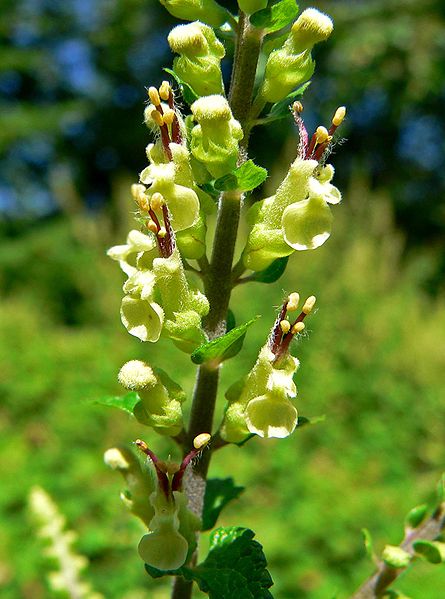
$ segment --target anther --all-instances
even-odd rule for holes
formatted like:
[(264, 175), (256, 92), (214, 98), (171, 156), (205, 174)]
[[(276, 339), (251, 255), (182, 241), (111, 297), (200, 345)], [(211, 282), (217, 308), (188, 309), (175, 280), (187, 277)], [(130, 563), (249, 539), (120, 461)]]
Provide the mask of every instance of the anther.
[(195, 437), (193, 441), (193, 445), (195, 449), (201, 449), (208, 445), (211, 439), (211, 435), (208, 433), (201, 433)]
[(346, 106), (342, 106), (338, 108), (337, 109), (332, 120), (332, 124), (336, 127), (340, 126), (344, 119), (346, 114)]
[(296, 322), (293, 326), (291, 330), (292, 335), (295, 335), (299, 333), (304, 330), (305, 326), (305, 324), (304, 323), (300, 321), (301, 322)]
[(172, 125), (176, 115), (174, 111), (174, 110), (170, 109), (165, 110), (163, 116), (164, 123), (168, 125)]
[(148, 95), (153, 105), (157, 107), (161, 104), (161, 102), (158, 90), (153, 86), (148, 89)]
[(300, 295), (296, 292), (292, 292), (289, 296), (287, 304), (287, 311), (290, 312), (295, 311), (298, 309), (298, 305), (300, 300)]
[(164, 121), (163, 117), (158, 110), (153, 110), (150, 115), (153, 121), (160, 127), (161, 127), (164, 125)]
[(162, 239), (166, 237), (167, 233), (166, 229), (165, 227), (161, 227), (158, 232), (157, 235), (158, 237)]
[(306, 299), (306, 300), (302, 308), (302, 312), (307, 315), (311, 313), (313, 309), (316, 302), (316, 298), (315, 296), (311, 296)]
[(280, 327), (283, 333), (286, 334), (288, 333), (291, 327), (290, 322), (287, 320), (282, 320), (280, 323)]
[(294, 112), (299, 113), (303, 112), (304, 108), (302, 103), (299, 101), (295, 101), (292, 106), (293, 113)]
[(323, 126), (319, 126), (317, 129), (315, 134), (316, 138), (316, 143), (318, 144), (322, 144), (326, 142), (328, 140), (329, 136), (328, 130)]
[(168, 81), (163, 81), (160, 87), (159, 88), (159, 95), (162, 100), (167, 101), (169, 97), (170, 93), (170, 85)]
[(149, 220), (146, 224), (147, 229), (155, 234), (157, 234), (158, 230), (158, 228), (156, 224), (153, 220)]
[(162, 194), (158, 192), (155, 192), (151, 197), (150, 201), (150, 205), (153, 210), (160, 210), (162, 206), (163, 206), (165, 202), (164, 198)]

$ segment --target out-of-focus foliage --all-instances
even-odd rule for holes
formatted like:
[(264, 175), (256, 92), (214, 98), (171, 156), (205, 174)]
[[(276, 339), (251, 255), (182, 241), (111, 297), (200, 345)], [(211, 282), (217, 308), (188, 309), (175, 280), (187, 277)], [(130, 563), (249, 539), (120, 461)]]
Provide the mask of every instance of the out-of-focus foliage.
[[(254, 440), (241, 449), (225, 449), (215, 454), (213, 476), (233, 476), (236, 484), (248, 487), (242, 496), (227, 507), (220, 525), (251, 524), (268, 550), (269, 569), (275, 581), (274, 597), (324, 599), (339, 590), (338, 598), (346, 597), (373, 567), (366, 557), (360, 529), (370, 528), (378, 551), (387, 543), (397, 543), (402, 536), (403, 515), (417, 502), (428, 501), (444, 462), (443, 427), (445, 408), (443, 397), (445, 298), (431, 299), (420, 290), (439, 256), (428, 251), (402, 261), (405, 241), (393, 227), (388, 199), (369, 194), (364, 183), (357, 183), (346, 193), (349, 203), (338, 216), (338, 232), (309, 261), (305, 254), (294, 256), (281, 288), (318, 296), (318, 310), (312, 319), (308, 336), (294, 350), (302, 362), (297, 377), (299, 390), (298, 407), (301, 416), (327, 415), (325, 422), (303, 428), (282, 442)], [(2, 365), (0, 427), (0, 459), (2, 464), (0, 586), (4, 599), (48, 597), (44, 584), (45, 567), (38, 543), (31, 542), (26, 513), (26, 495), (33, 484), (45, 486), (79, 536), (78, 549), (90, 559), (90, 578), (95, 589), (109, 599), (144, 597), (168, 598), (168, 581), (155, 591), (138, 563), (135, 544), (142, 531), (117, 500), (121, 482), (102, 465), (103, 449), (144, 435), (140, 425), (116, 411), (84, 401), (121, 392), (115, 380), (121, 364), (136, 356), (155, 361), (168, 371), (172, 368), (168, 345), (145, 349), (116, 325), (120, 294), (118, 274), (99, 252), (80, 246), (62, 220), (30, 232), (19, 241), (0, 244), (1, 271), (9, 273), (8, 289), (2, 284), (2, 309), (0, 319), (0, 361)], [(222, 394), (232, 381), (248, 372), (275, 316), (273, 305), (280, 303), (274, 286), (259, 284), (253, 305), (251, 290), (241, 285), (235, 294), (235, 316), (239, 323), (258, 311), (265, 315), (249, 332), (249, 342), (224, 371), (218, 410), (222, 410)], [(411, 596), (439, 599), (444, 582), (443, 568), (416, 567), (398, 586)], [(78, 316), (74, 324), (61, 313), (60, 285), (77, 294)], [(180, 355), (174, 365), (175, 375), (190, 396), (194, 381), (187, 356)], [(172, 451), (168, 441), (155, 436), (147, 439), (161, 455)], [(39, 261), (46, 261), (45, 275), (38, 268)], [(22, 283), (11, 284), (15, 271)], [(51, 245), (52, 261), (45, 260)]]

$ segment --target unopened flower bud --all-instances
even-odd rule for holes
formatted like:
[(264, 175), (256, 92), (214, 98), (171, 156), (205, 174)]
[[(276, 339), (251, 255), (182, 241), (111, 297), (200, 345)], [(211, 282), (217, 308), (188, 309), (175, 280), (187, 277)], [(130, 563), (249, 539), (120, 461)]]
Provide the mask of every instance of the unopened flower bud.
[(151, 387), (155, 385), (157, 381), (152, 369), (149, 365), (142, 361), (138, 360), (131, 360), (123, 365), (118, 375), (119, 383), (128, 390), (137, 391)]
[(333, 30), (333, 23), (329, 16), (313, 8), (305, 9), (292, 26), (292, 32), (295, 42), (295, 46), (299, 45), (302, 50), (311, 47), (317, 43), (328, 39)]
[(199, 96), (223, 93), (223, 84), (220, 63), (225, 54), (224, 46), (220, 42), (211, 28), (199, 22), (195, 22), (185, 25), (179, 25), (172, 30), (167, 39), (173, 52), (180, 55), (174, 59), (174, 69), (178, 76), (188, 83)]

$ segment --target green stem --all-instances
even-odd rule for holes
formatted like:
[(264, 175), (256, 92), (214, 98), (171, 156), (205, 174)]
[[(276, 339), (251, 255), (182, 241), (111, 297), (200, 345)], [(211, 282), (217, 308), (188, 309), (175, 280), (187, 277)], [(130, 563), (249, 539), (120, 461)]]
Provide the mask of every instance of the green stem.
[[(377, 572), (368, 579), (362, 585), (351, 597), (351, 599), (379, 599), (399, 575), (404, 572), (406, 568), (400, 569), (392, 568), (382, 561), (377, 564)], [(433, 541), (442, 533), (445, 527), (445, 502), (438, 506), (433, 515), (427, 520), (416, 528), (408, 532), (400, 546), (404, 550), (413, 555), (415, 552), (412, 544), (418, 539)]]
[[(217, 220), (211, 259), (208, 266), (201, 264), (204, 281), (204, 289), (210, 305), (209, 313), (204, 322), (205, 329), (210, 339), (225, 333), (227, 313), (232, 289), (232, 267), (238, 230), (242, 193), (234, 191), (229, 191), (221, 194), (219, 201)], [(244, 127), (250, 111), (257, 65), (262, 39), (262, 31), (253, 28), (244, 14), (240, 12), (237, 40), (229, 99), (233, 114)], [(195, 436), (204, 432), (212, 433), (214, 410), (217, 396), (219, 376), (219, 368), (209, 364), (202, 364), (198, 370), (190, 418), (186, 445), (183, 450), (187, 452), (192, 445)], [(179, 577), (173, 583), (172, 599), (190, 599), (192, 592), (192, 584)], [(202, 458), (194, 470), (194, 478), (198, 477), (205, 482), (212, 451), (204, 452)], [(205, 489), (205, 484), (192, 485), (200, 489), (198, 498), (196, 490), (189, 495), (190, 502), (199, 512), (202, 507)], [(246, 135), (242, 144), (247, 147)]]

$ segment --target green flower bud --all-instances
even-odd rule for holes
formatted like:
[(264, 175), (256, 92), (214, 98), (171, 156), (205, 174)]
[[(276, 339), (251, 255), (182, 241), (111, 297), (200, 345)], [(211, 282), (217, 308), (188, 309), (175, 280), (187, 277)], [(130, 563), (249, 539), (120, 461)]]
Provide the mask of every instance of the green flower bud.
[(125, 479), (128, 486), (128, 490), (121, 494), (121, 498), (129, 510), (143, 521), (147, 527), (154, 516), (154, 509), (147, 499), (155, 489), (157, 484), (152, 471), (142, 465), (132, 451), (124, 447), (108, 449), (104, 455), (104, 460), (107, 465), (114, 470), (119, 471)]
[(269, 56), (266, 64), (264, 80), (260, 92), (261, 97), (267, 102), (277, 102), (283, 99), (296, 88), (310, 79), (314, 71), (315, 64), (311, 56), (311, 51), (314, 44), (327, 39), (334, 28), (331, 19), (327, 16), (315, 9), (307, 9), (299, 17), (292, 27), (282, 48), (273, 51)]
[(196, 93), (201, 96), (224, 93), (224, 89), (220, 64), (225, 52), (223, 44), (219, 41), (211, 28), (198, 21), (185, 25), (179, 25), (172, 30), (168, 37), (168, 42), (173, 52), (180, 55), (174, 59), (173, 67), (177, 75), (191, 86)]
[(238, 142), (243, 138), (243, 132), (241, 126), (237, 120), (233, 118), (229, 104), (223, 96), (214, 95), (197, 99), (190, 108), (198, 124), (191, 131), (191, 150), (194, 157), (203, 163), (214, 178), (218, 178), (228, 173), (236, 167), (239, 151)]
[(141, 360), (131, 360), (123, 365), (118, 375), (118, 380), (121, 385), (128, 390), (133, 391), (140, 391), (154, 386), (158, 382), (150, 366)]
[(412, 558), (411, 554), (400, 547), (391, 545), (386, 545), (382, 553), (382, 558), (385, 563), (389, 566), (396, 569), (401, 568), (406, 568), (410, 563)]
[(268, 0), (238, 0), (238, 5), (241, 11), (245, 13), (250, 15), (254, 13), (267, 7)]
[(190, 21), (198, 20), (214, 27), (219, 27), (225, 23), (227, 19), (227, 14), (223, 7), (222, 7), (213, 0), (160, 0), (160, 3), (167, 9), (170, 14), (179, 19)]
[(288, 354), (278, 365), (274, 363), (275, 356), (267, 345), (262, 348), (257, 361), (244, 382), (231, 387), (226, 396), (229, 402), (225, 415), (221, 431), (222, 438), (230, 442), (239, 443), (249, 434), (254, 433), (265, 438), (282, 438), (291, 434), (297, 425), (298, 419), (298, 413), (289, 398), (296, 396), (297, 391), (293, 380), (293, 376), (299, 365), (299, 361)]

